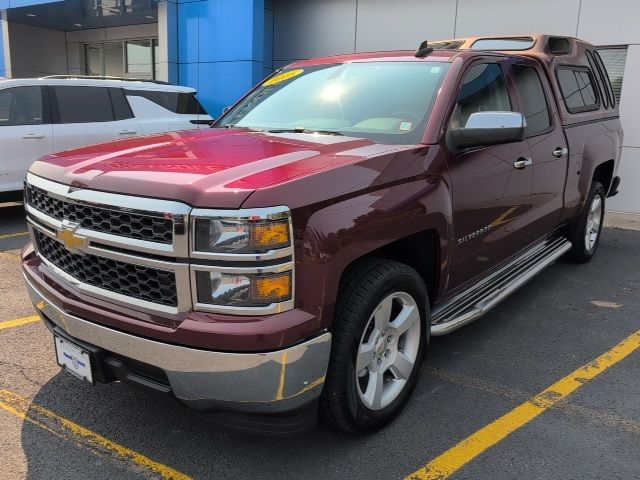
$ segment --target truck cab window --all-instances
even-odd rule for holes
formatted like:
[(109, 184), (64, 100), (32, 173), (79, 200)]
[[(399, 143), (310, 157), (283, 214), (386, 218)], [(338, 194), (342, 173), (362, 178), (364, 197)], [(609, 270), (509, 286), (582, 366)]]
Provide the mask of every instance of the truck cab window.
[(587, 68), (579, 67), (563, 67), (557, 69), (557, 77), (567, 109), (571, 113), (596, 110), (599, 108), (599, 101), (594, 89), (591, 73)]
[(534, 67), (523, 65), (513, 65), (513, 73), (517, 92), (522, 104), (522, 112), (526, 119), (527, 124), (526, 129), (526, 134), (530, 136), (540, 133), (548, 129), (551, 124), (549, 111), (544, 90), (539, 76)]
[(464, 126), (471, 114), (483, 111), (512, 111), (511, 105), (502, 70), (499, 64), (493, 63), (475, 65), (467, 71), (458, 98), (451, 121), (451, 128), (460, 128)]

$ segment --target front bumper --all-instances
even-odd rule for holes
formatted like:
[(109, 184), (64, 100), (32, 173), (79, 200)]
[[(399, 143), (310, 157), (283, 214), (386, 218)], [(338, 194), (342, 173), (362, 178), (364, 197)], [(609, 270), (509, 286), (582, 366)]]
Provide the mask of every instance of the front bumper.
[(293, 411), (304, 406), (317, 399), (322, 390), (330, 354), (331, 334), (327, 332), (306, 341), (282, 350), (262, 353), (231, 353), (210, 351), (165, 343), (129, 334), (103, 326), (67, 312), (52, 301), (25, 272), (24, 276), (30, 298), (41, 316), (73, 338), (113, 353), (142, 363), (160, 368), (166, 375), (172, 393), (187, 406), (202, 410), (215, 409), (255, 413), (277, 413)]

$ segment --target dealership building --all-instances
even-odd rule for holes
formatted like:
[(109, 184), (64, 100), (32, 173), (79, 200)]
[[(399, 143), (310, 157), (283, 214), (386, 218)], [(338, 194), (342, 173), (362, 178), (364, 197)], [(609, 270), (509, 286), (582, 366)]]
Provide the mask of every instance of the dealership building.
[(621, 115), (625, 132), (620, 174), (623, 178), (622, 193), (609, 201), (608, 210), (640, 214), (640, 189), (634, 186), (640, 177), (640, 30), (637, 24), (640, 13), (638, 0), (442, 0), (57, 0), (0, 0), (0, 77), (31, 77), (57, 74), (114, 76), (154, 79), (195, 87), (203, 103), (214, 116), (274, 70), (298, 59), (325, 55), (376, 50), (414, 49), (425, 39), (434, 40), (481, 34), (506, 34), (526, 32), (539, 32), (580, 37), (598, 46), (621, 102)]

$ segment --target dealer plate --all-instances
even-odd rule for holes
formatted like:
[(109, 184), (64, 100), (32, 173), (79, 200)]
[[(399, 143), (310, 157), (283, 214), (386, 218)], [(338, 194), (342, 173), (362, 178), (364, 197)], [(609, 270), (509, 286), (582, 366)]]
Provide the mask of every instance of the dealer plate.
[(59, 365), (66, 369), (70, 373), (83, 380), (93, 383), (90, 353), (83, 348), (61, 337), (54, 335), (57, 359)]

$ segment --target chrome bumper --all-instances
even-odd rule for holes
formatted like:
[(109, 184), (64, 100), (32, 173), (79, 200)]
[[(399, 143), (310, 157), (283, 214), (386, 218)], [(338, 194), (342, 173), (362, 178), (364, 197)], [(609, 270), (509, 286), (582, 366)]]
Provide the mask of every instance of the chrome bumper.
[(256, 413), (285, 412), (301, 407), (318, 397), (322, 390), (329, 359), (331, 343), (331, 334), (327, 332), (306, 342), (278, 351), (266, 353), (228, 353), (208, 351), (163, 343), (117, 331), (70, 314), (50, 302), (24, 274), (29, 295), (39, 314), (52, 322), (72, 337), (114, 353), (161, 368), (166, 374), (174, 395), (188, 406), (198, 409), (223, 409)]

